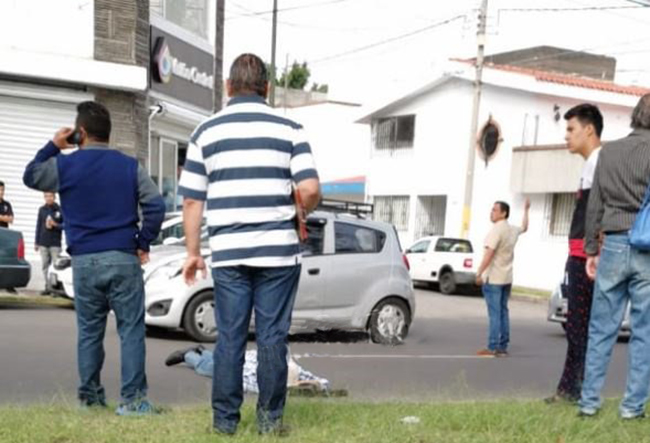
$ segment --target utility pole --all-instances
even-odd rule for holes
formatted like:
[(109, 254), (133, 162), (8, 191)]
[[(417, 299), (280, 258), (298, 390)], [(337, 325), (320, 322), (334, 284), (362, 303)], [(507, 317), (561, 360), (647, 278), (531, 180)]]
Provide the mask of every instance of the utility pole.
[(461, 234), (461, 238), (468, 238), (470, 226), (474, 176), (475, 160), (477, 139), (478, 123), (482, 84), (482, 75), (484, 60), (484, 52), (486, 36), (486, 28), (488, 0), (482, 0), (479, 16), (479, 22), (477, 36), (477, 41), (478, 49), (476, 61), (476, 74), (474, 84), (474, 93), (470, 132), (465, 188)]
[(272, 46), (270, 74), (270, 85), (269, 98), (270, 106), (275, 108), (275, 89), (276, 69), (276, 65), (275, 61), (276, 57), (276, 47), (277, 25), (277, 0), (273, 0), (273, 7), (272, 30)]
[(289, 55), (287, 52), (285, 60), (284, 81), (283, 102), (285, 116), (287, 111), (288, 95), (288, 82), (289, 76), (288, 78), (289, 70), (288, 66), (289, 64)]
[(224, 32), (224, 22), (225, 0), (216, 0), (216, 23), (214, 69), (214, 83), (213, 110), (215, 113), (221, 110), (223, 101), (223, 54)]

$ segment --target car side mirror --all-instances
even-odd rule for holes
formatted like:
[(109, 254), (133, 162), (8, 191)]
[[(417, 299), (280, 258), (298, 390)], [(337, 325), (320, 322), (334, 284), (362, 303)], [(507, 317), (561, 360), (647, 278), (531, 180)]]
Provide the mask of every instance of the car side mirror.
[(408, 248), (403, 252), (406, 254), (410, 254), (412, 252), (410, 248), (409, 250)]

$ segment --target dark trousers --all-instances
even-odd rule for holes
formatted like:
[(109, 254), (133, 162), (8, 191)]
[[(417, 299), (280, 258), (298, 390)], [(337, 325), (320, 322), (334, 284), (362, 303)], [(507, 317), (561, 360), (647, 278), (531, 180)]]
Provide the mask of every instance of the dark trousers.
[(215, 316), (218, 333), (214, 354), (214, 367), (212, 391), (213, 425), (219, 432), (234, 433), (240, 420), (240, 408), (243, 401), (243, 368), (251, 315), (254, 309), (256, 338), (258, 351), (258, 378), (259, 392), (257, 408), (257, 418), (259, 430), (264, 433), (281, 423), (286, 398), (288, 369), (288, 334), (291, 323), (291, 317), (301, 269), (297, 266), (263, 268), (259, 267), (238, 266), (214, 268), (212, 272), (215, 284)]
[(568, 310), (566, 326), (566, 335), (568, 344), (564, 367), (560, 381), (557, 388), (557, 393), (572, 400), (580, 399), (581, 388), (584, 377), (585, 360), (588, 338), (588, 328), (590, 317), (594, 284), (587, 276), (585, 267), (586, 260), (579, 257), (569, 257), (566, 264), (566, 281), (562, 292), (568, 296)]

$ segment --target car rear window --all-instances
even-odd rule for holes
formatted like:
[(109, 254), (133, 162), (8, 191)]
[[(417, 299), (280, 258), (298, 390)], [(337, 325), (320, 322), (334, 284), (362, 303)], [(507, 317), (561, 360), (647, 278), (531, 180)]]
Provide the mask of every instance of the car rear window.
[(351, 224), (340, 222), (335, 222), (334, 226), (335, 230), (335, 253), (376, 253), (382, 250), (386, 241), (386, 234), (381, 231)]
[(441, 238), (436, 242), (435, 252), (448, 252), (469, 253), (473, 252), (472, 245), (468, 240), (448, 238)]

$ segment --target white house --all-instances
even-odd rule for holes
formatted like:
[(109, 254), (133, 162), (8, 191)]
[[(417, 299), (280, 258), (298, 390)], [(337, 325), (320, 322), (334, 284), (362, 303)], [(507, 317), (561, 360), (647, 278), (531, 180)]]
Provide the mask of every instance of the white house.
[[(489, 213), (494, 200), (504, 200), (511, 203), (511, 223), (520, 224), (524, 197), (530, 197), (532, 205), (529, 232), (522, 236), (516, 250), (514, 284), (551, 290), (561, 278), (568, 250), (567, 238), (575, 194), (583, 161), (581, 157), (569, 154), (564, 145), (565, 122), (562, 116), (570, 107), (587, 101), (599, 106), (604, 116), (603, 142), (629, 134), (630, 115), (640, 96), (650, 89), (617, 85), (611, 82), (504, 65), (487, 65), (484, 71), (479, 120), (479, 129), (491, 118), (500, 129), (501, 143), (488, 162), (477, 148), (469, 236), (480, 255), (482, 242), (490, 227)], [(413, 92), (369, 113), (358, 122), (371, 125), (371, 155), (366, 192), (375, 204), (375, 217), (395, 224), (405, 247), (422, 235), (432, 233), (460, 236), (467, 168), (474, 71), (471, 63), (459, 62), (451, 65), (448, 72)]]
[(321, 102), (307, 104), (286, 109), (286, 115), (303, 125), (310, 143), (319, 173), (322, 185), (323, 195), (327, 198), (352, 201), (363, 202), (365, 198), (365, 176), (368, 171), (370, 155), (367, 139), (367, 127), (355, 123), (355, 119), (359, 116), (360, 105), (341, 101), (326, 100)]

